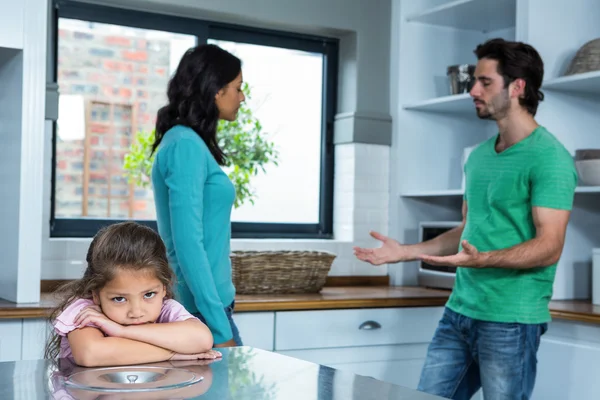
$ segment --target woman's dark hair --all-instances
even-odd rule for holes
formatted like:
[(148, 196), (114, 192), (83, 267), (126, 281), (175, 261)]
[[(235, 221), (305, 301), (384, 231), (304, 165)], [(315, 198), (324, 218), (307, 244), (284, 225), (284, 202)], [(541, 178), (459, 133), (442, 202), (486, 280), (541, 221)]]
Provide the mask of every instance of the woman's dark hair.
[(169, 82), (167, 92), (168, 104), (158, 110), (155, 133), (155, 140), (152, 147), (152, 153), (158, 147), (164, 135), (169, 129), (178, 124), (184, 125), (194, 130), (204, 141), (218, 163), (224, 166), (225, 156), (218, 144), (216, 134), (219, 117), (219, 111), (215, 102), (215, 94), (238, 76), (241, 71), (241, 60), (235, 56), (215, 45), (209, 44), (203, 44), (188, 50), (183, 56), (173, 76)]
[(477, 46), (474, 52), (479, 59), (492, 59), (498, 62), (497, 72), (503, 76), (505, 89), (516, 79), (522, 79), (526, 82), (524, 96), (519, 99), (519, 103), (528, 110), (531, 115), (535, 115), (540, 101), (543, 101), (544, 95), (540, 89), (542, 85), (544, 73), (544, 64), (537, 50), (530, 45), (521, 42), (509, 41), (499, 38), (495, 38)]
[[(153, 272), (156, 278), (166, 287), (166, 298), (173, 298), (172, 286), (175, 278), (167, 259), (166, 247), (158, 234), (150, 228), (134, 222), (122, 222), (104, 227), (96, 234), (91, 243), (86, 256), (87, 267), (82, 278), (68, 283), (57, 289), (54, 293), (60, 297), (59, 304), (52, 312), (49, 318), (53, 324), (57, 316), (73, 301), (81, 298), (86, 299), (92, 299), (94, 293), (100, 290), (114, 278), (116, 271), (125, 269), (137, 271), (146, 270)], [(60, 351), (61, 337), (53, 329), (51, 336), (46, 344), (45, 359), (55, 359)]]

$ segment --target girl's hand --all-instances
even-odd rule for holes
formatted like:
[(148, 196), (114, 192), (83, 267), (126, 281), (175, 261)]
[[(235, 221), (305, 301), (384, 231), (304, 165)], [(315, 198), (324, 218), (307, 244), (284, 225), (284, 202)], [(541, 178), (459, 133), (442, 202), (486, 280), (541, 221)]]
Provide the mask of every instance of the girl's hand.
[(210, 360), (217, 359), (222, 357), (221, 353), (215, 350), (211, 350), (202, 353), (192, 354), (188, 354), (174, 353), (172, 357), (168, 360), (173, 361), (200, 360)]
[(118, 337), (122, 337), (125, 327), (113, 321), (104, 315), (98, 306), (90, 306), (83, 309), (77, 316), (74, 321), (77, 328), (82, 328), (90, 324), (96, 327), (109, 336)]

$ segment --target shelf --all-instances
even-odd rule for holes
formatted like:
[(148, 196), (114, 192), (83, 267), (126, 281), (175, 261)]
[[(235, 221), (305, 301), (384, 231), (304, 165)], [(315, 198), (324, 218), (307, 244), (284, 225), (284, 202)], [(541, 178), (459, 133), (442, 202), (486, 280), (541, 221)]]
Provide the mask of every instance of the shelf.
[(409, 193), (402, 194), (401, 197), (412, 198), (424, 198), (447, 197), (458, 197), (463, 195), (464, 193), (462, 189), (448, 189), (446, 190), (438, 190), (424, 191)]
[(576, 188), (576, 193), (583, 193), (581, 194), (588, 193), (599, 193), (600, 195), (600, 186), (580, 186)]
[(431, 99), (416, 103), (410, 104), (403, 106), (404, 109), (410, 110), (430, 112), (450, 113), (459, 114), (468, 114), (472, 116), (476, 116), (476, 113), (471, 96), (467, 93), (463, 94), (451, 95)]
[[(401, 197), (408, 198), (433, 198), (452, 197), (456, 197), (463, 196), (464, 192), (462, 189), (448, 189), (446, 190), (434, 190), (428, 191), (410, 192), (402, 194)], [(600, 194), (600, 186), (580, 186), (576, 188), (575, 193), (584, 194)]]
[[(410, 104), (404, 105), (403, 108), (407, 110), (442, 113), (457, 114), (464, 116), (471, 116), (475, 117), (476, 113), (472, 98), (468, 93), (454, 95), (449, 95), (426, 100)], [(587, 94), (595, 94), (600, 96), (600, 71), (593, 71), (586, 73), (558, 78), (544, 82), (542, 89), (557, 91)]]
[(406, 21), (450, 27), (458, 29), (486, 32), (515, 27), (516, 25), (516, 0), (458, 0), (451, 1), (442, 5), (408, 16)]
[(600, 71), (592, 71), (590, 72), (567, 76), (560, 77), (555, 79), (549, 80), (543, 83), (542, 89), (557, 91), (569, 92), (600, 95)]

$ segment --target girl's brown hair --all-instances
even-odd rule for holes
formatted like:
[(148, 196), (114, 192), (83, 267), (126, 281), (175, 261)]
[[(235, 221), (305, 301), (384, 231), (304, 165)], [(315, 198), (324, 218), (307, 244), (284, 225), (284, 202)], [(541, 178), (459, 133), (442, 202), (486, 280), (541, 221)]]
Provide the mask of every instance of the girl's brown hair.
[[(86, 256), (87, 267), (82, 278), (68, 283), (57, 289), (54, 293), (59, 296), (60, 302), (50, 315), (49, 319), (52, 324), (58, 315), (73, 301), (81, 298), (92, 299), (92, 294), (98, 291), (114, 278), (116, 271), (120, 269), (153, 271), (156, 277), (166, 287), (166, 298), (173, 298), (173, 292), (172, 288), (174, 276), (168, 262), (165, 245), (158, 234), (150, 228), (134, 222), (122, 222), (104, 227), (96, 234), (91, 243)], [(46, 345), (44, 358), (49, 359), (56, 359), (60, 351), (61, 337), (53, 329), (51, 335)]]

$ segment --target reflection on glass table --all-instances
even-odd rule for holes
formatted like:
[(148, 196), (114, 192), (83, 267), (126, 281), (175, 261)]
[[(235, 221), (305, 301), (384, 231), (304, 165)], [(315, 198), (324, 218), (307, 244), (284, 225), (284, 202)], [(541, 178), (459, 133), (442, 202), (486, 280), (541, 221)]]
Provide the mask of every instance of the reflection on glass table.
[[(155, 399), (256, 400), (330, 400), (353, 399), (368, 400), (372, 399), (435, 400), (442, 398), (404, 387), (290, 357), (246, 346), (220, 349), (223, 358), (214, 361), (170, 362), (123, 367), (119, 367), (118, 374), (109, 372), (102, 368), (81, 368), (65, 360), (55, 363), (48, 360), (5, 362), (0, 363), (0, 398), (19, 400), (50, 399), (73, 400), (101, 399), (106, 400)], [(72, 377), (83, 371), (89, 372), (90, 384), (108, 386), (120, 383), (126, 389), (113, 391), (91, 390), (64, 384), (70, 379), (85, 385), (85, 379)], [(144, 391), (139, 390), (144, 385), (152, 386), (162, 379), (170, 385), (174, 377), (181, 379), (179, 387), (161, 389)]]

